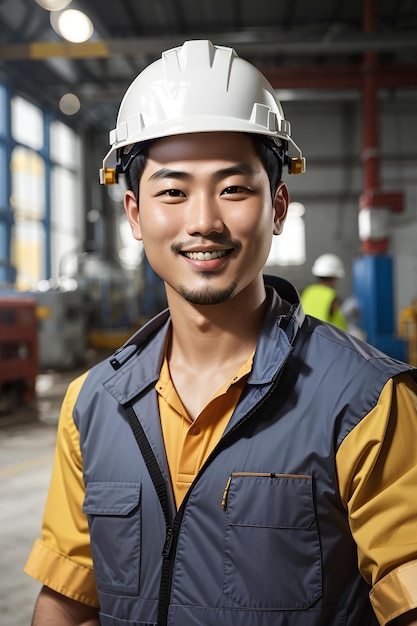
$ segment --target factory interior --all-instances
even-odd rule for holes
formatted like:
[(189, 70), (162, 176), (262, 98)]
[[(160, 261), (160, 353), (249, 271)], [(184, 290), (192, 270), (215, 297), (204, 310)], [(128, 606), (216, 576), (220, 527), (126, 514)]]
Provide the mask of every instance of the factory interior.
[[(229, 46), (261, 70), (276, 91), (295, 140), (307, 162), (303, 176), (283, 176), (292, 197), (284, 234), (275, 237), (265, 272), (289, 279), (300, 292), (314, 280), (311, 269), (316, 258), (326, 252), (340, 257), (346, 270), (337, 287), (352, 332), (392, 357), (417, 365), (417, 3), (413, 0), (158, 0), (122, 0), (113, 4), (97, 0), (0, 0), (0, 443), (2, 447), (1, 482), (17, 478), (28, 449), (22, 446), (18, 463), (7, 447), (21, 440), (11, 435), (14, 425), (41, 423), (48, 427), (48, 445), (52, 441), (65, 384), (78, 373), (114, 351), (166, 304), (163, 283), (148, 264), (140, 243), (133, 239), (123, 208), (124, 180), (113, 186), (100, 185), (98, 172), (109, 147), (109, 132), (114, 129), (120, 100), (135, 76), (168, 49), (193, 39), (208, 39), (215, 44)], [(2, 599), (0, 625), (24, 626), (29, 617), (18, 617), (20, 600), (15, 600), (14, 617)], [(38, 530), (25, 528), (25, 550)]]

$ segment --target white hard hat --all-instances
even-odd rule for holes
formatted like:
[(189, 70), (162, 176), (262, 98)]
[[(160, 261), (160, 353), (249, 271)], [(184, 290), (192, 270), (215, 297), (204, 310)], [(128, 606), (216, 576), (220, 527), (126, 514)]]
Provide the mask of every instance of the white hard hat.
[[(302, 173), (305, 168), (305, 161), (300, 150), (291, 137), (290, 123), (285, 120), (282, 108), (269, 82), (253, 65), (238, 56), (232, 48), (217, 46), (206, 40), (194, 40), (162, 53), (161, 58), (151, 64), (140, 73), (129, 87), (120, 105), (116, 128), (110, 132), (111, 149), (103, 160), (103, 167), (100, 171), (100, 183), (111, 184), (117, 181), (117, 172), (120, 167), (120, 149), (135, 144), (164, 137), (188, 133), (214, 131), (233, 131), (257, 134), (272, 137), (278, 144), (282, 143), (285, 162), (289, 164), (289, 173)], [(298, 153), (298, 158), (288, 158), (288, 141), (292, 144)]]
[(327, 253), (320, 256), (316, 259), (312, 268), (312, 274), (318, 277), (328, 278), (332, 277), (343, 278), (345, 275), (345, 271), (343, 263), (341, 259), (337, 256), (333, 254)]

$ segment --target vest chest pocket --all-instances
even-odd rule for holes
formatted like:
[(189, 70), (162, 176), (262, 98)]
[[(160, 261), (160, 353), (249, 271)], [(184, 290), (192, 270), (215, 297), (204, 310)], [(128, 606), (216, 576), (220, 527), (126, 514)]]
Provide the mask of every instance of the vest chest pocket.
[(139, 593), (140, 562), (141, 518), (140, 504), (141, 496), (141, 483), (96, 482), (87, 484), (83, 510), (88, 516), (95, 576), (98, 589), (105, 591), (124, 593)]
[(222, 500), (226, 518), (224, 578), (223, 592), (238, 605), (245, 608), (262, 609), (300, 610), (308, 608), (321, 596), (321, 554), (313, 502), (312, 477), (307, 475), (290, 475), (270, 473), (255, 473), (237, 472), (232, 474)]

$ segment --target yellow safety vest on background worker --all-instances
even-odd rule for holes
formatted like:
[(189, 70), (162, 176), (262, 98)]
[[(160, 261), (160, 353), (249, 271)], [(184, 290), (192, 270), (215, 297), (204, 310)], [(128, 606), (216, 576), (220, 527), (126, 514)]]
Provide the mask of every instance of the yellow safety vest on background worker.
[(344, 330), (348, 330), (347, 323), (342, 312), (339, 307), (332, 315), (331, 310), (333, 301), (338, 297), (337, 293), (332, 287), (316, 284), (306, 287), (301, 296), (302, 305), (305, 313), (332, 324)]

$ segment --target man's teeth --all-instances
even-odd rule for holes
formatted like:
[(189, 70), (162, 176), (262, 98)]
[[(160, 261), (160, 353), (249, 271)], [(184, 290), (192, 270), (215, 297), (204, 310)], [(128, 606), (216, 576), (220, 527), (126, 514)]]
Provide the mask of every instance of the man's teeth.
[(225, 250), (217, 250), (219, 251), (201, 252), (185, 252), (185, 256), (193, 260), (208, 261), (225, 256), (228, 252)]

